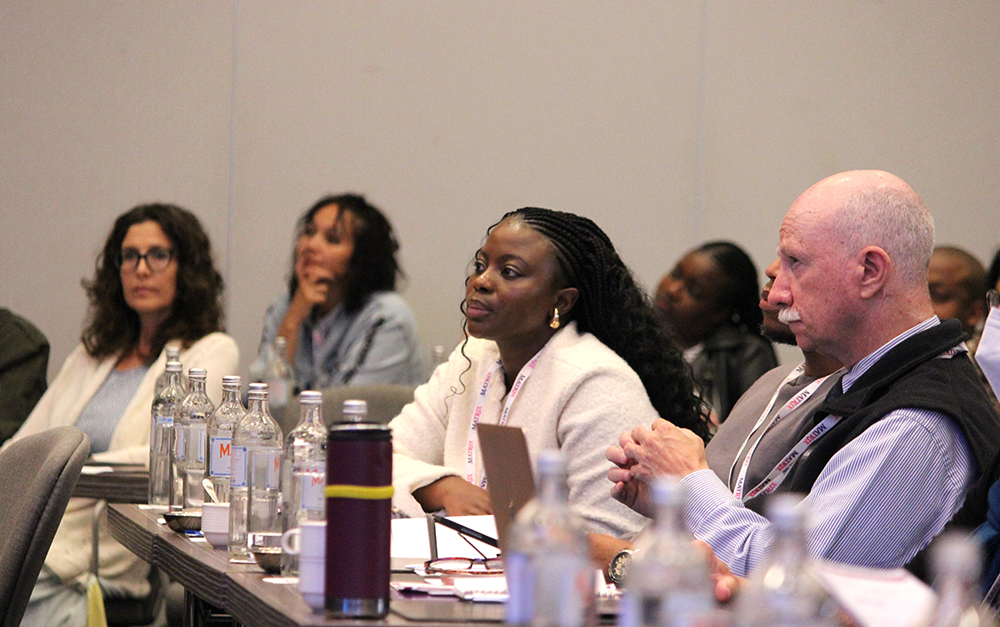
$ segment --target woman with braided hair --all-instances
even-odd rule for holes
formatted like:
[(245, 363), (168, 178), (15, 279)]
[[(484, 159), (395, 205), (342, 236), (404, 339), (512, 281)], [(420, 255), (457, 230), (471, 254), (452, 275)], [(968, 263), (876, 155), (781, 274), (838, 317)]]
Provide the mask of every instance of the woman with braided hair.
[(691, 367), (702, 396), (712, 409), (713, 422), (720, 423), (726, 419), (736, 402), (753, 384), (757, 379), (778, 365), (771, 342), (760, 335), (760, 328), (763, 318), (758, 305), (760, 290), (756, 266), (745, 251), (731, 242), (716, 241), (704, 244), (686, 253), (662, 280), (657, 290), (656, 305)]
[(414, 517), (426, 511), (444, 510), (450, 515), (490, 513), (490, 506), (475, 432), (477, 424), (504, 424), (523, 427), (533, 461), (543, 449), (561, 449), (567, 462), (570, 504), (583, 519), (589, 531), (628, 537), (641, 527), (643, 520), (611, 497), (605, 479), (609, 464), (603, 454), (623, 430), (649, 425), (659, 416), (706, 436), (706, 422), (681, 355), (666, 338), (654, 310), (602, 230), (588, 218), (545, 209), (525, 208), (510, 212), (488, 230), (484, 245), (476, 252), (463, 303), (466, 338), (393, 421), (395, 506)]

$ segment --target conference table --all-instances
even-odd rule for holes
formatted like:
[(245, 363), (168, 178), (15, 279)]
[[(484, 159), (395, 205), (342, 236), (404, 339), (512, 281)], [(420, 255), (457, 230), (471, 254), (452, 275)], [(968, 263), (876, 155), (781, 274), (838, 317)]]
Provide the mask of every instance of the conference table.
[[(474, 603), (450, 597), (410, 596), (391, 590), (389, 615), (379, 620), (336, 618), (313, 612), (292, 583), (277, 583), (256, 564), (230, 564), (228, 551), (213, 548), (202, 538), (194, 538), (173, 531), (157, 521), (161, 513), (136, 504), (117, 503), (108, 505), (108, 526), (113, 537), (132, 552), (183, 585), (187, 604), (185, 623), (193, 625), (203, 624), (206, 612), (214, 608), (231, 616), (236, 622), (251, 627), (342, 627), (364, 625), (395, 626), (448, 627), (465, 624), (482, 626), (484, 622), (503, 622), (503, 605), (494, 603)], [(420, 578), (402, 569), (403, 563), (413, 561), (393, 559), (393, 580)]]

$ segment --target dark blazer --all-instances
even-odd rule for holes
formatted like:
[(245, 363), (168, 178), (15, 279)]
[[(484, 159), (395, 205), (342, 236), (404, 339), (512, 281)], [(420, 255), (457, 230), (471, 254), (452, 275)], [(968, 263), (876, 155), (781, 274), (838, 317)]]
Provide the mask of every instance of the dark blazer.
[(778, 365), (771, 342), (756, 333), (744, 332), (727, 323), (715, 331), (703, 343), (703, 348), (691, 365), (695, 380), (702, 387), (702, 397), (710, 403), (720, 421), (724, 421), (739, 398), (760, 377)]

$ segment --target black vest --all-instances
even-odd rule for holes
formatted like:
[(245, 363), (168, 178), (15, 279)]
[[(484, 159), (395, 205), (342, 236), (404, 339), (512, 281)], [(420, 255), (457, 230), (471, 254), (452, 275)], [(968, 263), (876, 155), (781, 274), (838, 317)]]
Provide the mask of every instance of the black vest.
[[(936, 358), (966, 339), (957, 320), (947, 320), (904, 341), (889, 351), (857, 380), (846, 394), (840, 394), (838, 385), (801, 430), (801, 438), (828, 414), (842, 415), (842, 419), (802, 455), (781, 488), (806, 494), (834, 454), (886, 415), (897, 409), (912, 408), (939, 412), (951, 418), (964, 434), (978, 467), (978, 479), (961, 509), (952, 520), (954, 524), (971, 527), (985, 520), (987, 505), (987, 492), (998, 474), (997, 453), (1000, 448), (1000, 421), (985, 392), (972, 362), (964, 355), (941, 359)], [(922, 478), (913, 477), (915, 483)]]

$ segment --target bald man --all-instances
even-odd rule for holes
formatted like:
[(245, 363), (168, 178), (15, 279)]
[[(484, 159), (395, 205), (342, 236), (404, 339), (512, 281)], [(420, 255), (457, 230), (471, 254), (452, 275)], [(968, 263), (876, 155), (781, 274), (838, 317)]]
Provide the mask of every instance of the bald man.
[[(740, 499), (708, 467), (700, 438), (663, 420), (621, 435), (620, 446), (608, 449), (613, 495), (642, 513), (651, 513), (647, 484), (661, 474), (680, 476), (688, 492), (686, 519), (695, 536), (707, 542), (736, 575), (746, 576), (765, 560), (775, 538), (771, 523), (743, 505), (743, 498), (782, 490), (807, 493), (802, 505), (811, 512), (810, 548), (814, 556), (849, 564), (888, 568), (906, 565), (953, 517), (978, 479), (989, 486), (988, 469), (1000, 442), (1000, 422), (982, 391), (972, 362), (965, 357), (960, 323), (951, 319), (942, 323), (933, 312), (926, 275), (934, 241), (933, 220), (917, 194), (902, 180), (884, 171), (856, 171), (835, 175), (811, 187), (793, 203), (780, 226), (777, 268), (768, 299), (804, 351), (816, 351), (841, 363), (848, 370), (808, 421), (804, 421), (787, 453), (756, 487), (747, 485)], [(762, 447), (767, 448), (773, 421), (763, 424)], [(967, 523), (985, 515), (984, 508), (964, 515)]]

